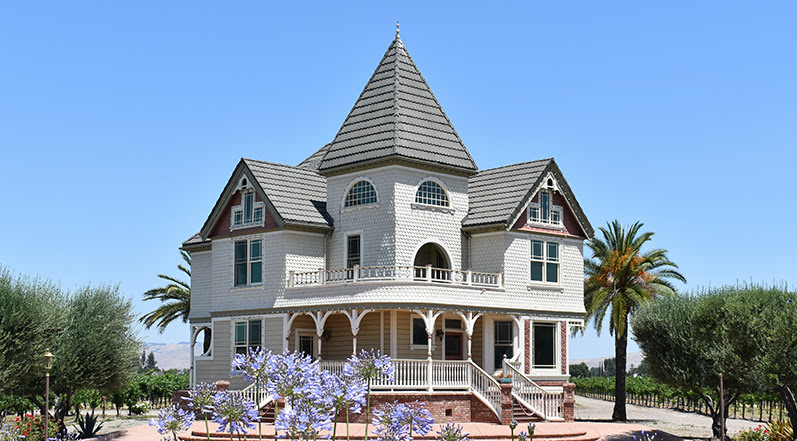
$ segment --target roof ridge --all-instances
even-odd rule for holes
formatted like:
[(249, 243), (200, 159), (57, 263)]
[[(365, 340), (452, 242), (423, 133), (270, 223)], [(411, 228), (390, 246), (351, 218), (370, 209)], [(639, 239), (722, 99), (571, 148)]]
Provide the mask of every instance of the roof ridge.
[(493, 168), (480, 170), (476, 176), (483, 173), (517, 166), (525, 165), (547, 161), (551, 161), (555, 159), (552, 157), (548, 157), (550, 158), (545, 158), (537, 160), (530, 161), (512, 164), (509, 164)]
[(298, 171), (306, 172), (318, 175), (316, 171), (298, 166), (294, 166), (286, 164), (272, 162), (249, 158), (242, 157), (241, 160), (249, 162), (253, 162), (275, 166), (287, 168)]

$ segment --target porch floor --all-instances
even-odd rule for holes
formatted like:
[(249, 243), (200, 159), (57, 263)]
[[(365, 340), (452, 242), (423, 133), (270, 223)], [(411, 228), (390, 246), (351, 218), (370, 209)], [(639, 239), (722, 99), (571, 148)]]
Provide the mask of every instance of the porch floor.
[[(637, 424), (582, 422), (567, 423), (561, 422), (542, 422), (536, 424), (536, 430), (534, 436), (534, 441), (561, 441), (632, 440), (632, 435), (639, 437), (639, 432), (654, 430), (649, 427)], [(467, 422), (462, 424), (463, 432), (470, 433), (470, 438), (474, 440), (487, 441), (510, 441), (510, 432), (509, 427), (496, 424)], [(185, 433), (178, 437), (184, 441), (206, 441), (207, 437), (203, 421), (198, 421), (193, 424), (190, 432)], [(365, 424), (350, 424), (351, 440), (363, 440)], [(262, 424), (263, 438), (269, 441), (274, 441), (274, 428), (272, 424)], [(216, 440), (229, 439), (229, 434), (214, 432), (218, 427), (216, 423), (210, 422), (211, 439)], [(346, 440), (346, 433), (345, 424), (339, 423), (335, 440)], [(430, 440), (437, 438), (435, 431), (439, 429), (439, 425), (435, 424), (432, 432), (423, 437), (413, 437), (417, 439)], [(258, 440), (257, 429), (249, 431), (246, 440)], [(526, 430), (526, 425), (521, 423), (516, 430), (515, 438), (520, 430)], [(375, 434), (371, 430), (371, 439), (375, 439)], [(156, 435), (154, 428), (150, 427), (150, 431)], [(153, 437), (150, 439), (155, 440), (160, 438)], [(134, 438), (142, 440), (150, 438)], [(369, 429), (373, 428), (372, 424)]]

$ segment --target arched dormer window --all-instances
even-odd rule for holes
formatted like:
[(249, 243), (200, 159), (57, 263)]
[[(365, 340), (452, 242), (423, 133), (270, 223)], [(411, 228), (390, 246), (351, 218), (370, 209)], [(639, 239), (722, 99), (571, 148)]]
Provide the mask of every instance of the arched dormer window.
[(344, 207), (351, 207), (363, 205), (373, 204), (377, 203), (377, 194), (372, 184), (366, 180), (359, 180), (352, 185), (346, 195), (344, 203)]
[(432, 180), (426, 180), (419, 185), (415, 198), (415, 202), (419, 204), (438, 206), (445, 207), (449, 207), (449, 199), (447, 193), (440, 184)]

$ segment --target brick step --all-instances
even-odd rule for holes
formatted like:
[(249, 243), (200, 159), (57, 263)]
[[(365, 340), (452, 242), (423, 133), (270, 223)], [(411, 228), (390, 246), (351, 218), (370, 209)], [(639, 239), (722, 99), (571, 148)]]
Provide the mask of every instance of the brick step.
[(541, 422), (544, 420), (538, 415), (533, 413), (520, 403), (517, 399), (513, 398), (513, 409), (512, 407), (513, 417), (520, 423), (528, 423)]

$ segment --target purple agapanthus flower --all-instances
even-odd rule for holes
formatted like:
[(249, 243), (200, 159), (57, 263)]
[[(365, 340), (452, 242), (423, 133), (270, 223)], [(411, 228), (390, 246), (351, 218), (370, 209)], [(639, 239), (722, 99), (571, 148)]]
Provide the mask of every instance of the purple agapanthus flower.
[(395, 369), (389, 356), (381, 354), (379, 350), (368, 350), (362, 349), (359, 355), (352, 355), (344, 366), (343, 371), (344, 376), (358, 378), (369, 383), (369, 384), (378, 379), (385, 379), (389, 382), (393, 382)]
[(280, 412), (275, 424), (276, 430), (280, 430), (285, 432), (283, 436), (292, 439), (302, 439), (309, 440), (318, 438), (322, 431), (330, 431), (332, 428), (332, 410), (318, 405), (319, 403), (306, 398), (297, 398), (293, 402), (291, 407)]
[(188, 391), (188, 396), (183, 398), (188, 402), (188, 407), (195, 412), (212, 412), (213, 408), (213, 400), (217, 390), (216, 386), (208, 383), (201, 382), (194, 388)]
[(244, 379), (249, 382), (255, 382), (259, 384), (265, 385), (268, 380), (271, 368), (270, 360), (272, 356), (271, 351), (258, 348), (256, 349), (249, 347), (246, 354), (236, 354), (232, 364), (232, 368), (231, 375), (243, 375)]
[(360, 412), (362, 408), (366, 403), (366, 384), (358, 379), (334, 374), (323, 370), (320, 374), (320, 380), (317, 391), (321, 402), (327, 407), (337, 412), (345, 408), (345, 406), (350, 405), (350, 410), (356, 413)]
[(247, 434), (246, 428), (252, 429), (256, 426), (252, 423), (258, 420), (259, 416), (255, 404), (251, 401), (245, 399), (241, 394), (224, 391), (216, 393), (214, 397), (214, 404), (213, 421), (220, 425), (218, 432), (240, 433)]
[(151, 426), (155, 426), (159, 434), (164, 435), (169, 434), (176, 435), (177, 432), (189, 429), (195, 417), (193, 412), (180, 409), (175, 405), (160, 409), (157, 419), (151, 418), (148, 424)]
[(317, 361), (313, 361), (310, 356), (298, 351), (291, 353), (286, 350), (283, 354), (269, 358), (270, 375), (267, 384), (267, 389), (274, 399), (283, 397), (290, 401), (296, 398), (304, 398), (313, 399), (317, 392), (317, 388), (320, 372)]
[(449, 423), (440, 426), (440, 430), (436, 432), (438, 436), (436, 437), (441, 441), (469, 441), (469, 433), (463, 433), (462, 431), (463, 427), (461, 425), (453, 423)]
[(425, 404), (416, 400), (414, 403), (401, 404), (396, 410), (395, 418), (397, 423), (407, 428), (410, 439), (414, 433), (423, 436), (429, 433), (432, 429), (434, 420), (429, 410), (425, 408)]

